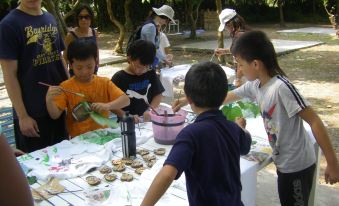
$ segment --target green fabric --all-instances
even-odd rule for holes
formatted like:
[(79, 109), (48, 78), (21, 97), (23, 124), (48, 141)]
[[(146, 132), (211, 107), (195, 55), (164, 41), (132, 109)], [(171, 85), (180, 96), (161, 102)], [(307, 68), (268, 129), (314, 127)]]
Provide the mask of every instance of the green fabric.
[(106, 130), (97, 130), (90, 132), (78, 136), (81, 141), (85, 141), (87, 142), (96, 144), (101, 145), (103, 145), (108, 142), (114, 139), (122, 137), (120, 133), (114, 133), (110, 131)]

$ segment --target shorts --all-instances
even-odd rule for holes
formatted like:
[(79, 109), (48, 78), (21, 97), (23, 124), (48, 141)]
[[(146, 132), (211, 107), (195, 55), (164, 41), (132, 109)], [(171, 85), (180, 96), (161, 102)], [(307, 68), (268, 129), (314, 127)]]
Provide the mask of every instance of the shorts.
[(312, 187), (313, 180), (316, 164), (314, 164), (309, 167), (303, 170), (297, 172), (291, 173), (282, 173), (277, 170), (278, 180), (278, 190), (281, 206), (308, 206), (309, 197)]

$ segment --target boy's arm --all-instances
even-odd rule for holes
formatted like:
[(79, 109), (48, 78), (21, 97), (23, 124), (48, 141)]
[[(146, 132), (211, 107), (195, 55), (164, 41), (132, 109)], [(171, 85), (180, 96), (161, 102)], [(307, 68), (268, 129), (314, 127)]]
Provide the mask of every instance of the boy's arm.
[[(1, 205), (5, 205), (18, 206), (18, 205), (33, 206), (34, 204), (31, 192), (25, 176), (18, 163), (13, 153), (13, 151), (8, 144), (4, 135), (2, 133), (0, 136), (0, 157), (1, 167), (5, 168), (0, 170), (0, 175), (2, 179), (2, 184), (0, 185), (1, 197)], [(17, 186), (14, 187), (8, 187), (9, 184), (13, 184)]]
[(339, 167), (337, 158), (333, 148), (330, 141), (328, 134), (324, 125), (319, 117), (311, 107), (306, 107), (305, 109), (301, 110), (298, 114), (299, 116), (309, 124), (312, 130), (312, 132), (316, 140), (323, 152), (325, 156), (327, 162), (327, 166), (325, 172), (325, 179), (326, 183), (334, 184), (335, 183), (339, 181)]
[(109, 103), (109, 110), (120, 109), (125, 107), (129, 105), (130, 104), (130, 100), (128, 96), (125, 94), (123, 94), (113, 101)]
[(234, 92), (230, 91), (232, 92), (228, 92), (226, 97), (223, 103), (223, 104), (227, 104), (241, 99), (241, 97), (237, 96)]
[(153, 108), (154, 108), (158, 107), (163, 97), (162, 94), (157, 94), (159, 95), (154, 96), (150, 104)]
[[(117, 111), (115, 112), (118, 116), (120, 115), (116, 113), (120, 109), (125, 107), (129, 105), (130, 104), (130, 100), (128, 96), (125, 94), (123, 94), (114, 100), (108, 103), (93, 103), (91, 106), (91, 108), (95, 111), (101, 112), (102, 111)], [(124, 114), (123, 112), (122, 114)]]
[(164, 194), (175, 178), (178, 172), (176, 168), (170, 165), (165, 165), (159, 172), (155, 178), (154, 179), (143, 200), (141, 204), (141, 206), (148, 206), (155, 205), (162, 196)]
[(23, 135), (30, 137), (38, 137), (40, 136), (38, 132), (39, 132), (38, 126), (35, 120), (30, 116), (28, 114), (23, 101), (21, 88), (18, 79), (17, 75), (18, 67), (18, 61), (16, 60), (9, 60), (1, 59), (0, 61), (3, 73), (3, 76), (7, 91), (10, 99), (17, 114), (19, 121), (20, 130)]
[(52, 119), (57, 119), (59, 118), (63, 111), (59, 109), (53, 99), (54, 99), (54, 97), (61, 94), (62, 92), (62, 90), (57, 86), (53, 86), (49, 88), (47, 93), (46, 96), (46, 106), (49, 114)]
[(251, 144), (252, 140), (251, 135), (247, 129), (246, 131), (246, 119), (241, 117), (237, 117), (235, 120), (235, 123), (240, 127), (241, 127), (244, 132), (244, 136), (241, 136), (240, 139), (240, 153), (241, 155), (245, 155), (248, 154), (251, 148)]
[(125, 113), (125, 111), (121, 109), (114, 109), (110, 111), (112, 112), (118, 116), (119, 117), (123, 117)]
[[(151, 108), (157, 108), (159, 105), (163, 97), (161, 94), (157, 94), (159, 95), (154, 96), (150, 104)], [(149, 110), (146, 110), (143, 115), (143, 118), (145, 122), (150, 121), (151, 119), (151, 118)]]

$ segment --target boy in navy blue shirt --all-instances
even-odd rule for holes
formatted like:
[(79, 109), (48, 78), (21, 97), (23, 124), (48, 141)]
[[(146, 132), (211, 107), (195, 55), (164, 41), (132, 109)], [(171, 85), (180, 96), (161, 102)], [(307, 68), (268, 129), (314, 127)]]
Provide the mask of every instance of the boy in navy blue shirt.
[(190, 205), (230, 205), (235, 206), (244, 205), (241, 201), (240, 160), (240, 155), (244, 155), (249, 152), (251, 143), (251, 138), (248, 132), (244, 131), (245, 123), (245, 119), (238, 119), (236, 124), (226, 119), (218, 108), (219, 108), (227, 94), (227, 77), (223, 70), (219, 65), (209, 62), (193, 65), (186, 75), (184, 90), (188, 101), (192, 109), (198, 116), (193, 124), (186, 126), (178, 135), (176, 141), (160, 172), (158, 173), (148, 191), (141, 205), (144, 206), (154, 205), (166, 191), (174, 179), (178, 179), (184, 171), (185, 172), (187, 193)]

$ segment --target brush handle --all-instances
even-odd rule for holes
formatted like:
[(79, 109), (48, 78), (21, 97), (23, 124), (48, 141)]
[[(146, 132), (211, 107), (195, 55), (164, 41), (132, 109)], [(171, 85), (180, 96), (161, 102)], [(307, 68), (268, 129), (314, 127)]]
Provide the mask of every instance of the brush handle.
[[(62, 91), (70, 93), (78, 96), (85, 97), (85, 95), (81, 93), (74, 92), (63, 88), (59, 86), (59, 87)], [(54, 86), (55, 85), (46, 84), (48, 83), (38, 82), (38, 84), (39, 84), (50, 87)]]

